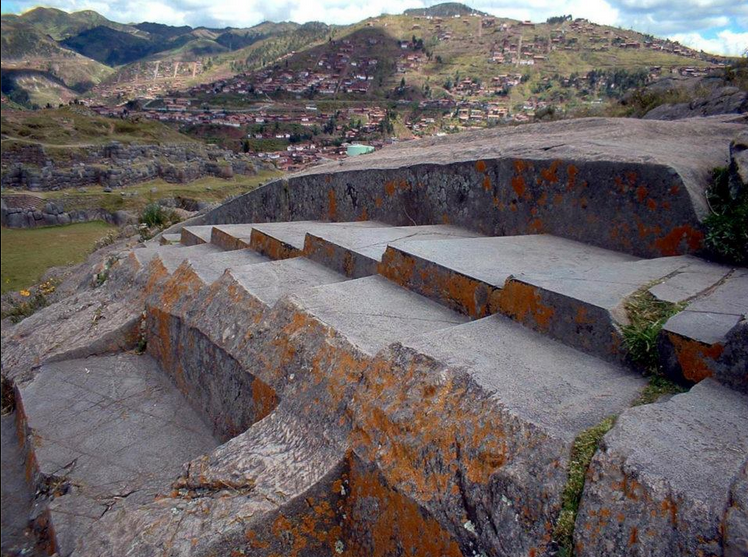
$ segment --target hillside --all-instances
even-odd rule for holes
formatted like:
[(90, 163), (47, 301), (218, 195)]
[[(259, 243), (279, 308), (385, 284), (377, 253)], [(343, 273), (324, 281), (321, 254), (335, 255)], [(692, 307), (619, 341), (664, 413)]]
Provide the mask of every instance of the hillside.
[[(9, 70), (27, 72), (33, 71), (47, 74), (52, 81), (59, 80), (64, 88), (74, 91), (77, 96), (97, 84), (114, 71), (105, 65), (83, 56), (63, 46), (34, 26), (20, 18), (2, 16), (2, 35), (0, 39), (2, 47), (2, 70), (4, 75), (14, 73)], [(23, 82), (14, 79), (14, 83), (30, 98), (30, 102), (43, 106), (48, 102), (55, 104), (68, 101), (68, 95), (64, 94), (56, 95), (53, 91), (48, 95), (39, 95), (36, 88), (24, 89)], [(8, 95), (5, 85), (3, 92)]]
[(124, 143), (188, 143), (194, 141), (159, 122), (112, 119), (98, 116), (83, 107), (73, 106), (59, 109), (51, 109), (35, 111), (22, 111), (2, 110), (2, 150), (9, 148), (15, 143), (39, 142), (46, 145), (63, 146), (75, 146), (107, 143), (113, 141)]
[(723, 62), (721, 58), (696, 52), (675, 43), (632, 31), (593, 24), (584, 19), (551, 18), (545, 23), (530, 23), (492, 16), (458, 3), (445, 3), (396, 15), (384, 15), (347, 26), (329, 26), (323, 23), (264, 22), (247, 29), (174, 27), (157, 23), (118, 24), (90, 11), (70, 13), (41, 7), (19, 16), (2, 16), (3, 67), (42, 70), (61, 80), (66, 87), (80, 94), (90, 90), (89, 97), (110, 102), (126, 98), (163, 96), (173, 91), (205, 85), (203, 92), (214, 89), (212, 83), (221, 82), (219, 90), (230, 95), (260, 82), (266, 84), (258, 94), (290, 93), (335, 100), (384, 99), (415, 101), (470, 98), (500, 101), (511, 109), (533, 98), (535, 103), (573, 104), (579, 100), (587, 103), (622, 94), (623, 89), (639, 86), (652, 77), (688, 67), (695, 71)]
[[(460, 15), (454, 3), (399, 15), (383, 15), (346, 27), (332, 28), (328, 39), (291, 54), (280, 62), (222, 83), (217, 94), (212, 84), (199, 89), (196, 94), (205, 102), (251, 102), (271, 96), (286, 99), (289, 95), (337, 101), (374, 100), (433, 102), (477, 101), (498, 103), (498, 112), (521, 109), (529, 100), (532, 106), (549, 103), (566, 106), (583, 105), (620, 97), (629, 90), (643, 85), (655, 77), (685, 70), (698, 73), (724, 60), (697, 52), (673, 42), (628, 30), (594, 24), (582, 19), (556, 18), (550, 23), (532, 23), (476, 14)], [(453, 13), (448, 17), (436, 16), (432, 13)]]
[(28, 11), (19, 16), (20, 20), (35, 27), (43, 33), (55, 40), (61, 40), (78, 34), (86, 30), (101, 26), (106, 26), (116, 30), (138, 34), (138, 30), (131, 26), (111, 21), (93, 10), (86, 10), (70, 13), (54, 8), (39, 7)]
[[(195, 28), (147, 22), (130, 25), (113, 22), (90, 10), (70, 13), (51, 8), (36, 8), (19, 16), (10, 14), (2, 16), (2, 68), (39, 70), (62, 81), (62, 85), (80, 94), (90, 89), (112, 74), (109, 85), (114, 84), (115, 96), (119, 96), (117, 84), (144, 81), (157, 81), (159, 91), (196, 83), (234, 75), (238, 70), (256, 67), (252, 53), (263, 60), (284, 55), (290, 50), (304, 48), (309, 42), (309, 27), (289, 22), (264, 22), (247, 29), (227, 28), (223, 29)], [(50, 94), (41, 96), (34, 90), (24, 90), (22, 97), (30, 97), (29, 103), (67, 102), (69, 95), (63, 94), (55, 96), (53, 90), (48, 88)]]
[(443, 17), (466, 16), (470, 15), (485, 16), (489, 16), (490, 14), (477, 10), (466, 5), (456, 2), (447, 2), (424, 8), (406, 9), (402, 15), (409, 16)]
[(14, 69), (2, 68), (2, 94), (22, 106), (43, 107), (49, 105), (54, 106), (60, 103), (67, 103), (77, 98), (77, 93), (71, 89), (59, 78), (49, 72), (33, 69)]
[[(329, 37), (332, 27), (316, 22), (300, 25), (286, 22), (280, 23), (264, 22), (248, 29), (233, 29), (217, 34), (213, 31), (202, 28), (197, 29), (191, 34), (203, 37), (187, 43), (176, 49), (163, 51), (119, 68), (91, 92), (98, 99), (146, 97), (151, 97), (168, 92), (231, 78), (241, 72), (251, 71), (317, 44), (323, 44)], [(237, 45), (247, 45), (232, 51)]]

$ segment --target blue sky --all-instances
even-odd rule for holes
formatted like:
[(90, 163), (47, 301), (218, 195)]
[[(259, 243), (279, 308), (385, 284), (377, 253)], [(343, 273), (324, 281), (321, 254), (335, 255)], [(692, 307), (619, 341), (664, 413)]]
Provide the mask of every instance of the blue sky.
[[(587, 18), (597, 23), (614, 25), (676, 40), (691, 47), (719, 54), (741, 55), (748, 50), (748, 0), (526, 0), (520, 3), (515, 0), (470, 0), (465, 3), (483, 11), (499, 16), (542, 21), (551, 16), (565, 14)], [(115, 21), (126, 22), (152, 21), (175, 25), (234, 27), (250, 26), (265, 20), (289, 20), (301, 23), (314, 20), (329, 23), (346, 24), (383, 13), (398, 13), (407, 8), (428, 6), (439, 2), (431, 0), (298, 0), (50, 0), (44, 5), (70, 11), (92, 9)], [(32, 0), (3, 0), (2, 13), (20, 13), (41, 4)]]

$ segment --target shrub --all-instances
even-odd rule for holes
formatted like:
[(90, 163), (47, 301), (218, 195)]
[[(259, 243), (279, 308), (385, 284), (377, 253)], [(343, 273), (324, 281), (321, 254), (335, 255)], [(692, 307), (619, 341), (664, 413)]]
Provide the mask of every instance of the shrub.
[(714, 169), (712, 185), (706, 192), (706, 196), (711, 212), (704, 221), (706, 229), (705, 241), (708, 248), (714, 258), (725, 262), (740, 265), (748, 264), (748, 187), (736, 193), (736, 198), (731, 194), (729, 184), (729, 171), (724, 168)]
[(170, 220), (166, 210), (162, 206), (157, 203), (149, 203), (144, 209), (140, 217), (140, 222), (146, 225), (150, 228), (153, 227), (161, 227), (166, 225)]

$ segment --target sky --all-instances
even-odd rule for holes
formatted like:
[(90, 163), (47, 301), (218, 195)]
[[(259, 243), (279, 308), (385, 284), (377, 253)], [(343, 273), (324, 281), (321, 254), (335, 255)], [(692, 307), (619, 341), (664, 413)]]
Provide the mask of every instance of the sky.
[[(748, 50), (748, 0), (523, 0), (466, 0), (465, 4), (497, 16), (544, 22), (548, 17), (565, 14), (586, 18), (596, 23), (613, 25), (675, 40), (693, 48), (719, 54), (742, 55)], [(220, 27), (247, 27), (266, 20), (295, 22), (322, 21), (329, 24), (347, 24), (384, 13), (400, 13), (405, 9), (434, 5), (441, 0), (294, 0), (50, 0), (44, 5), (70, 11), (92, 9), (114, 21), (129, 23), (148, 21), (176, 25)], [(39, 5), (38, 0), (2, 0), (2, 13), (21, 13)]]

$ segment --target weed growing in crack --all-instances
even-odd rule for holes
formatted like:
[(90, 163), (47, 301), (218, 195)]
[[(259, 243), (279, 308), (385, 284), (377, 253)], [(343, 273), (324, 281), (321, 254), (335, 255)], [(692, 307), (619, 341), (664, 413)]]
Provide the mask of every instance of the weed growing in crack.
[(611, 416), (606, 418), (598, 424), (584, 431), (577, 436), (574, 442), (571, 453), (567, 483), (562, 494), (562, 507), (554, 531), (553, 538), (558, 549), (557, 556), (562, 557), (572, 557), (574, 553), (573, 548), (573, 540), (574, 528), (588, 468), (602, 438), (615, 424), (616, 416)]
[(657, 339), (662, 328), (669, 318), (681, 311), (686, 306), (682, 304), (675, 304), (658, 300), (648, 291), (652, 284), (648, 284), (636, 292), (626, 301), (625, 306), (630, 323), (623, 327), (624, 344), (631, 360), (642, 368), (649, 375), (661, 375), (657, 346)]

